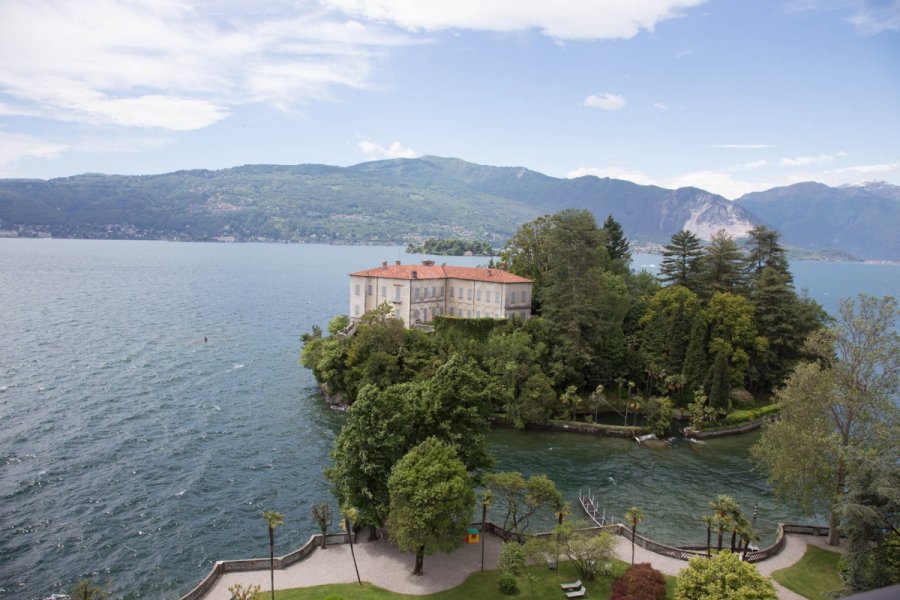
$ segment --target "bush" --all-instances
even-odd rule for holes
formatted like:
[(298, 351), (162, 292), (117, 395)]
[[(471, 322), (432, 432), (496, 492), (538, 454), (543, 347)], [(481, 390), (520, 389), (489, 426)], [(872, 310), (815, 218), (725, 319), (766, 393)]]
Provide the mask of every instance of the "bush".
[(499, 578), (499, 588), (501, 592), (507, 595), (511, 595), (517, 593), (518, 589), (515, 577), (509, 573), (502, 573)]
[(509, 574), (514, 576), (521, 575), (524, 571), (526, 563), (526, 552), (522, 545), (516, 542), (507, 542), (503, 544), (496, 567), (499, 572)]
[(720, 423), (723, 425), (734, 425), (758, 419), (764, 416), (776, 413), (780, 408), (778, 404), (770, 404), (756, 409), (748, 410), (737, 410), (726, 416)]
[(632, 566), (619, 578), (614, 581), (611, 600), (661, 600), (666, 596), (665, 579), (661, 572), (652, 568), (649, 563), (640, 563)]
[(754, 407), (754, 399), (751, 393), (744, 389), (737, 388), (732, 390), (730, 395), (732, 406), (738, 409), (748, 409)]

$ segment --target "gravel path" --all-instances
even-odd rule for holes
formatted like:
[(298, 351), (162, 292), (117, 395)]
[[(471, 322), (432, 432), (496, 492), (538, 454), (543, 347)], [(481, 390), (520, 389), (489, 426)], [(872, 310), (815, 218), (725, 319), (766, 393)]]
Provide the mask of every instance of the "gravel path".
[[(425, 595), (454, 587), (462, 583), (470, 574), (481, 569), (481, 546), (466, 544), (451, 554), (439, 553), (425, 557), (423, 576), (413, 576), (414, 555), (401, 553), (386, 540), (373, 541), (361, 541), (354, 546), (361, 579), (379, 587), (404, 594)], [(306, 559), (286, 569), (275, 571), (275, 588), (280, 589), (312, 586), (333, 583), (348, 583), (357, 582), (349, 545), (339, 544), (316, 550)], [(775, 556), (756, 564), (762, 574), (770, 576), (773, 571), (792, 565), (802, 557), (808, 543), (843, 552), (843, 548), (827, 547), (823, 537), (789, 534), (784, 549)], [(247, 585), (259, 584), (263, 590), (269, 589), (269, 571), (254, 571), (228, 574), (221, 577), (203, 600), (230, 600), (229, 587), (236, 583)], [(659, 555), (635, 546), (635, 562), (648, 562), (655, 568), (669, 575), (675, 575), (686, 566), (686, 562)], [(499, 538), (488, 534), (485, 539), (485, 569), (494, 569), (502, 543)], [(631, 562), (631, 542), (624, 537), (616, 536), (616, 553), (623, 561)], [(780, 600), (804, 600), (800, 596), (774, 582)]]

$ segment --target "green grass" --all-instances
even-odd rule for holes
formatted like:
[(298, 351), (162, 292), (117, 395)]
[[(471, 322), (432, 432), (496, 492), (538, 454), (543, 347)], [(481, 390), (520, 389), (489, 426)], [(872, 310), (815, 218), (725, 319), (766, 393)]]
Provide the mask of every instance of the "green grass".
[(801, 560), (787, 568), (776, 571), (772, 574), (773, 579), (789, 589), (811, 600), (829, 600), (834, 597), (834, 593), (840, 590), (842, 586), (838, 565), (840, 558), (840, 554), (822, 549), (812, 545), (808, 545), (805, 553)]
[[(395, 599), (438, 600), (492, 600), (507, 598), (522, 600), (566, 599), (558, 585), (562, 582), (572, 582), (580, 577), (570, 563), (561, 563), (559, 572), (549, 570), (544, 566), (529, 567), (529, 574), (533, 576), (531, 581), (521, 576), (517, 578), (519, 593), (507, 597), (499, 591), (498, 584), (499, 572), (491, 571), (474, 573), (458, 587), (425, 596), (402, 595), (367, 584), (336, 584), (276, 591), (276, 600), (324, 600), (329, 597), (335, 596), (348, 600), (391, 600)], [(613, 581), (625, 571), (628, 564), (614, 560), (610, 575), (599, 575), (594, 582), (586, 582), (587, 598), (606, 600), (611, 594)], [(667, 600), (674, 598), (675, 577), (666, 576)], [(260, 592), (259, 600), (266, 600), (270, 597), (268, 592)]]

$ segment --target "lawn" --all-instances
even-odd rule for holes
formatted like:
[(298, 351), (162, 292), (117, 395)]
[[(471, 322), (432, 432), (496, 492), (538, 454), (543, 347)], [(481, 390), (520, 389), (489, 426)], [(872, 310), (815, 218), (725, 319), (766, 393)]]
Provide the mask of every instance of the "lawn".
[[(276, 591), (276, 600), (324, 600), (328, 598), (348, 600), (388, 600), (395, 599), (438, 600), (494, 600), (507, 597), (499, 591), (498, 584), (499, 573), (495, 570), (472, 574), (461, 586), (426, 596), (403, 595), (369, 585), (347, 584), (336, 584)], [(518, 576), (519, 593), (508, 597), (518, 600), (541, 600), (557, 598), (566, 600), (559, 586), (560, 582), (573, 582), (579, 578), (574, 568), (568, 563), (561, 563), (559, 574), (544, 567), (530, 567), (529, 572), (530, 578)], [(609, 575), (599, 575), (595, 581), (585, 583), (588, 598), (607, 600), (611, 594), (613, 580), (624, 572), (628, 565), (620, 561), (615, 561)], [(674, 598), (674, 577), (666, 576), (667, 600)], [(270, 597), (268, 592), (260, 592), (259, 599), (265, 600)]]
[(822, 549), (812, 545), (808, 545), (805, 553), (801, 560), (787, 568), (776, 571), (772, 574), (773, 579), (789, 589), (811, 600), (829, 600), (843, 587), (838, 568), (840, 554)]

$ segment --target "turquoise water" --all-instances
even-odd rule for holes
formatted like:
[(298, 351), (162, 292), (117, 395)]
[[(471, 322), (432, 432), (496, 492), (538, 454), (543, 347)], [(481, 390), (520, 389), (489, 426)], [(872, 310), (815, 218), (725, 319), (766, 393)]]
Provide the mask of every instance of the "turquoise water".
[[(347, 273), (388, 260), (411, 260), (397, 248), (287, 245), (0, 239), (0, 597), (31, 599), (68, 588), (76, 578), (91, 576), (126, 598), (174, 598), (192, 588), (216, 560), (265, 555), (268, 541), (262, 510), (280, 510), (286, 521), (276, 534), (279, 554), (303, 544), (314, 529), (309, 506), (330, 496), (321, 475), (343, 416), (324, 407), (309, 373), (297, 365), (300, 334), (347, 309)], [(763, 527), (789, 514), (775, 505), (759, 475), (752, 472), (745, 454), (752, 436), (710, 442), (702, 457), (684, 443), (656, 452), (622, 440), (498, 431), (489, 440), (500, 467), (548, 473), (573, 501), (580, 487), (592, 486), (613, 515), (636, 503), (645, 510), (645, 530), (664, 541), (683, 542), (702, 538), (697, 518), (715, 493), (733, 493), (746, 508), (759, 501)], [(800, 263), (794, 268), (797, 282), (826, 299), (859, 290), (898, 295), (900, 268), (885, 266)], [(452, 259), (461, 264), (477, 264), (484, 259)]]

